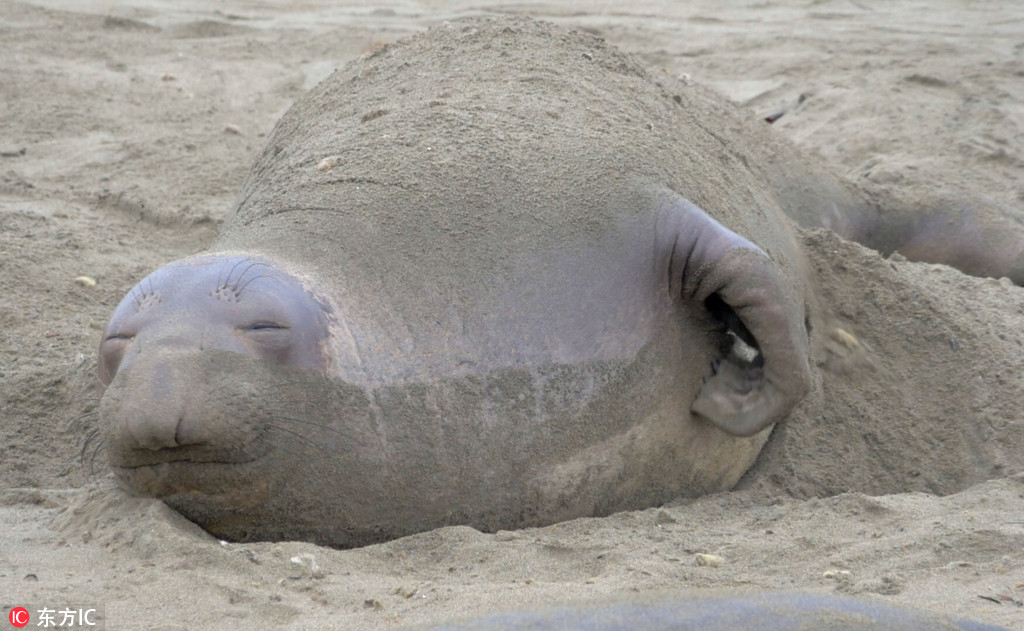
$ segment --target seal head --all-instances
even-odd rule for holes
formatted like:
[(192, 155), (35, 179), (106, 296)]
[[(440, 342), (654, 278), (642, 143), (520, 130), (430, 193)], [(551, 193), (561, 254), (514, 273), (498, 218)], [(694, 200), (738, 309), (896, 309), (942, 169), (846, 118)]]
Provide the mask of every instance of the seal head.
[[(99, 350), (99, 379), (108, 387), (120, 371), (125, 371), (141, 358), (148, 363), (145, 387), (151, 396), (141, 398), (154, 406), (146, 414), (119, 414), (122, 427), (111, 435), (118, 437), (118, 454), (144, 453), (211, 442), (211, 427), (197, 422), (192, 412), (195, 400), (183, 392), (174, 397), (168, 390), (189, 381), (175, 378), (172, 361), (152, 363), (150, 357), (174, 358), (185, 353), (219, 350), (279, 366), (326, 371), (330, 364), (327, 346), (330, 312), (326, 302), (313, 296), (298, 280), (263, 259), (245, 256), (205, 255), (178, 261), (153, 272), (134, 287), (116, 309), (104, 333)], [(121, 464), (126, 464), (133, 459), (126, 456)]]

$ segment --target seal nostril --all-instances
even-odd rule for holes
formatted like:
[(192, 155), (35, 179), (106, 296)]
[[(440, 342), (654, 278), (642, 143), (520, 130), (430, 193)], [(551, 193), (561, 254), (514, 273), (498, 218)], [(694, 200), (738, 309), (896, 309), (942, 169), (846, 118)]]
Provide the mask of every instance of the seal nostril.
[(135, 449), (157, 451), (179, 446), (174, 432), (168, 431), (169, 428), (158, 420), (151, 417), (134, 417), (128, 424), (127, 430), (132, 442), (131, 447)]
[(178, 417), (175, 430), (174, 441), (178, 447), (184, 444), (182, 437), (182, 431), (185, 419), (183, 415)]
[(180, 412), (176, 419), (174, 437), (175, 447), (185, 447), (206, 444), (210, 442), (209, 426), (201, 421), (197, 423), (187, 408)]

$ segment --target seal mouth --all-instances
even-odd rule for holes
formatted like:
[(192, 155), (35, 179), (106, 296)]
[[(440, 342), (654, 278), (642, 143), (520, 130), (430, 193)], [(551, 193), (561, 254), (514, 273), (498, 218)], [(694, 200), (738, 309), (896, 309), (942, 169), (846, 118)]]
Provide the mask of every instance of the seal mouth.
[[(165, 445), (156, 448), (144, 446), (137, 441), (126, 440), (116, 435), (109, 438), (108, 461), (112, 467), (123, 470), (158, 466), (177, 462), (183, 466), (211, 464), (238, 465), (253, 462), (264, 457), (273, 450), (273, 442), (268, 435), (271, 429), (267, 423), (251, 421), (242, 429), (206, 436), (200, 441), (190, 444)], [(122, 434), (131, 435), (129, 430), (122, 430)], [(175, 441), (180, 440), (176, 434)]]
[(248, 463), (180, 460), (151, 465), (114, 466), (115, 473), (126, 486), (137, 493), (161, 499), (181, 512), (181, 507), (188, 507), (187, 513), (198, 507), (208, 510), (239, 509), (263, 504), (272, 494), (272, 482), (261, 468), (252, 466)]
[(122, 445), (107, 452), (110, 466), (124, 485), (136, 493), (160, 499), (188, 517), (197, 510), (202, 514), (215, 511), (233, 510), (263, 504), (271, 495), (273, 476), (268, 475), (274, 447), (266, 425), (252, 424), (252, 433), (237, 432), (232, 435), (221, 435), (216, 442), (162, 447), (158, 449)]
[(151, 467), (174, 463), (188, 463), (197, 465), (212, 464), (235, 465), (256, 461), (264, 454), (250, 448), (251, 443), (243, 448), (219, 449), (207, 446), (184, 446), (164, 448), (156, 450), (131, 449), (114, 452), (110, 456), (110, 463), (113, 468), (127, 470)]

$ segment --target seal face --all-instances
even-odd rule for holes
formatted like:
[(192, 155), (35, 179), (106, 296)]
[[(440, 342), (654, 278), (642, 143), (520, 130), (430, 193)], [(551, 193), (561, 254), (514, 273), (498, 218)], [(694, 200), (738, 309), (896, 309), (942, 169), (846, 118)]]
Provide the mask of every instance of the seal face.
[(302, 539), (339, 546), (360, 545), (453, 523), (487, 530), (521, 527), (656, 505), (674, 498), (727, 490), (747, 471), (770, 432), (799, 403), (809, 387), (806, 316), (809, 287), (803, 260), (769, 184), (710, 129), (740, 129), (733, 139), (741, 149), (746, 130), (702, 94), (659, 84), (632, 60), (595, 38), (522, 19), (484, 19), (436, 29), (386, 49), (326, 80), (285, 114), (243, 187), (238, 207), (209, 253), (171, 264), (142, 281), (115, 311), (100, 348), (101, 421), (111, 463), (127, 486), (154, 495), (219, 537), (233, 539)]
[[(200, 256), (170, 264), (147, 276), (129, 292), (116, 309), (106, 329), (100, 345), (99, 378), (107, 387), (119, 371), (129, 371), (142, 352), (163, 357), (206, 351), (222, 351), (280, 366), (326, 371), (330, 365), (327, 347), (329, 312), (325, 304), (316, 300), (295, 278), (279, 270), (265, 260), (240, 256)], [(209, 441), (208, 429), (197, 423), (184, 407), (176, 414), (144, 414), (122, 418), (125, 427), (119, 432), (121, 464), (129, 463), (133, 452), (145, 453)], [(173, 403), (174, 397), (156, 390), (173, 387), (176, 380), (169, 361), (150, 366), (154, 405)]]

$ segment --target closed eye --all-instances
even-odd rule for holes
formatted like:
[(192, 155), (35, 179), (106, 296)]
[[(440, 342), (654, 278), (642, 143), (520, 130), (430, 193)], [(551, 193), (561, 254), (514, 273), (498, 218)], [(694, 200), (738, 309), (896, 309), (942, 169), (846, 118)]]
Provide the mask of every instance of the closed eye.
[(286, 330), (290, 327), (271, 321), (258, 321), (241, 328), (247, 331), (259, 331), (282, 330)]
[(294, 340), (290, 327), (274, 320), (259, 320), (238, 328), (239, 333), (245, 338), (255, 352), (266, 359), (273, 359), (282, 363), (286, 361)]
[(124, 357), (134, 342), (135, 334), (119, 333), (112, 333), (105, 337), (100, 346), (98, 374), (101, 382), (104, 386), (109, 385), (119, 368)]

